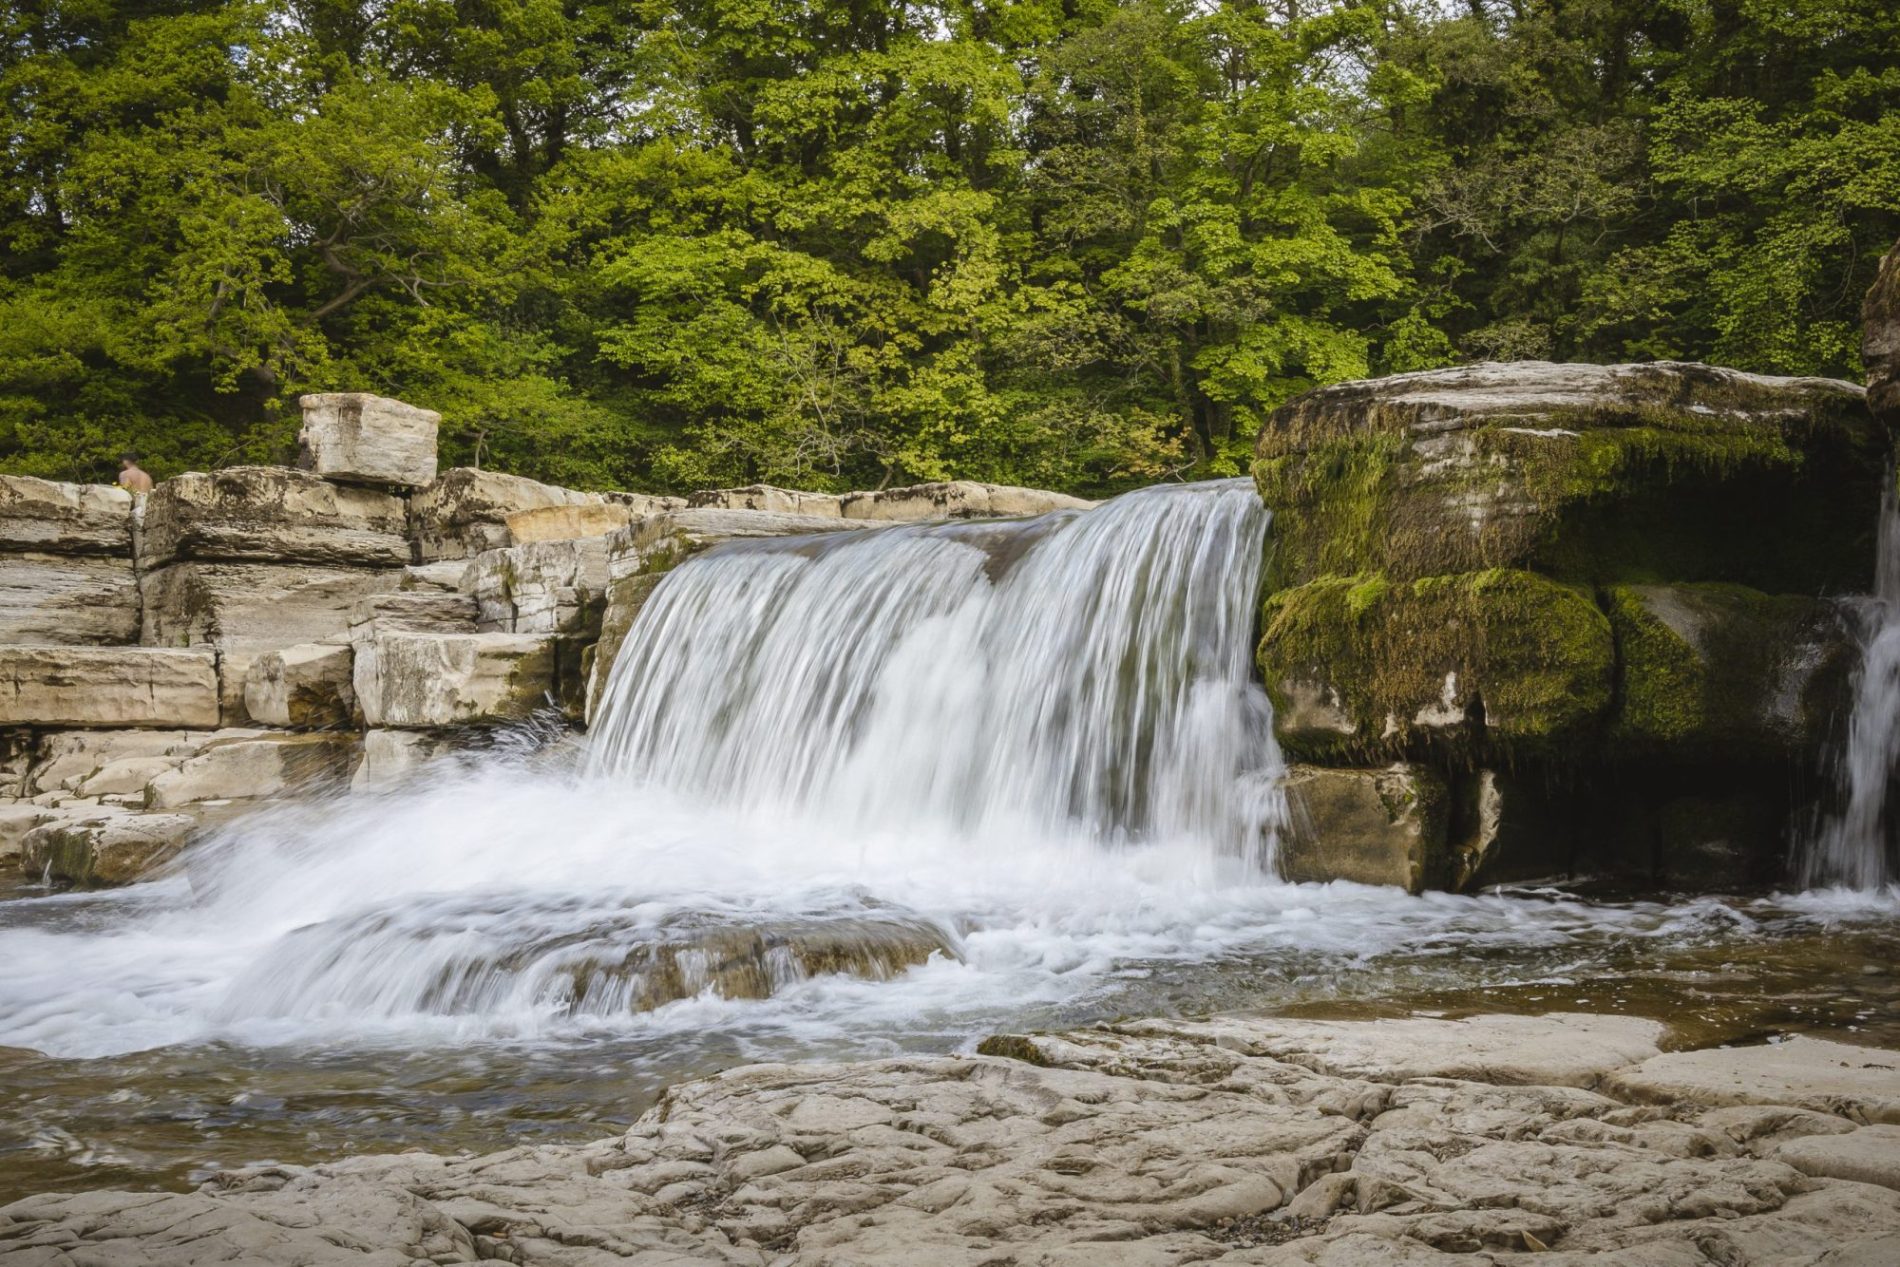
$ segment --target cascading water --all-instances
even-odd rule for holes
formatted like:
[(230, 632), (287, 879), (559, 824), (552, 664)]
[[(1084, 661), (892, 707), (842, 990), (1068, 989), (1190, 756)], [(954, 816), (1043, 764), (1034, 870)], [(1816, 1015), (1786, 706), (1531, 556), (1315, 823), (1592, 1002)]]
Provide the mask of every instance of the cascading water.
[[(191, 852), (188, 876), (71, 903), (121, 904), (99, 936), (0, 928), (0, 951), (16, 974), (0, 992), (0, 1045), (106, 1053), (224, 1034), (277, 1042), (312, 1032), (527, 1035), (620, 1025), (671, 1000), (773, 998), (842, 968), (871, 981), (938, 976), (933, 1002), (994, 992), (1060, 997), (1131, 957), (1199, 956), (1263, 923), (1251, 896), (1273, 890), (1270, 841), (1280, 813), (1269, 704), (1248, 668), (1266, 512), (1245, 480), (1138, 491), (1095, 509), (1020, 521), (881, 528), (719, 547), (682, 565), (658, 585), (623, 646), (581, 771), (480, 763), (387, 797), (274, 807)], [(82, 1021), (70, 1006), (76, 980), (106, 1003)]]
[(1103, 843), (1145, 839), (1191, 840), (1260, 865), (1279, 813), (1270, 710), (1249, 669), (1257, 572), (1267, 517), (1247, 480), (1132, 493), (1094, 512), (994, 524), (921, 526), (729, 547), (667, 579), (653, 596), (615, 664), (591, 759), (594, 772), (753, 808), (805, 813), (853, 830), (937, 825), (969, 832), (1081, 833)]
[(1888, 472), (1878, 531), (1875, 588), (1872, 600), (1859, 606), (1862, 658), (1857, 674), (1847, 742), (1837, 766), (1839, 804), (1806, 842), (1797, 859), (1798, 878), (1805, 887), (1837, 886), (1871, 891), (1893, 882), (1900, 873), (1895, 854), (1900, 842), (1899, 802), (1891, 794), (1900, 769), (1900, 504), (1893, 470)]

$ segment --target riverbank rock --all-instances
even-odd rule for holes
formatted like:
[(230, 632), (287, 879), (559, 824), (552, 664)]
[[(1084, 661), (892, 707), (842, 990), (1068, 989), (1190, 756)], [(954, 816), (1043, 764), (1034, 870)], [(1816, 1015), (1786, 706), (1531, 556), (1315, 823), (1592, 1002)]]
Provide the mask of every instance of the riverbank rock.
[(1089, 508), (1097, 503), (1071, 496), (1040, 490), (965, 481), (953, 481), (843, 494), (839, 503), (841, 513), (846, 519), (891, 522), (1018, 517), (1038, 515), (1060, 510)]
[(403, 499), (377, 489), (343, 486), (311, 473), (278, 467), (238, 467), (212, 473), (189, 473), (161, 483), (146, 499), (140, 535), (140, 564), (148, 570), (181, 560), (256, 562), (387, 568), (404, 566), (411, 561)]
[(1705, 1105), (1784, 1105), (1842, 1116), (1852, 1121), (1900, 1124), (1900, 1054), (1798, 1035), (1783, 1042), (1753, 1047), (1665, 1053), (1613, 1074), (1609, 1083), (1616, 1093), (1642, 1102)]
[(1442, 777), (1427, 767), (1399, 764), (1380, 769), (1338, 769), (1298, 765), (1289, 768), (1282, 785), (1288, 804), (1288, 829), (1278, 852), (1282, 877), (1293, 882), (1347, 881), (1377, 885), (1396, 885), (1414, 893), (1447, 886), (1453, 878), (1447, 838), (1449, 812), (1448, 792)]
[(523, 720), (547, 705), (558, 686), (556, 674), (557, 653), (553, 638), (503, 633), (449, 634), (390, 632), (355, 642), (354, 690), (368, 726), (429, 729), (485, 722)]
[(325, 393), (300, 396), (303, 422), (300, 440), (315, 473), (329, 480), (401, 489), (422, 488), (435, 480), (440, 414), (369, 393)]
[(102, 775), (117, 783), (119, 769), (130, 764), (163, 762), (166, 769), (197, 753), (213, 736), (260, 733), (195, 730), (100, 730), (47, 731), (34, 737), (22, 794), (32, 797), (61, 790), (82, 796), (80, 790)]
[(349, 726), (354, 716), (353, 657), (349, 644), (305, 644), (262, 654), (248, 666), (244, 683), (245, 710), (251, 720), (262, 725), (311, 730), (337, 729)]
[(781, 488), (768, 485), (757, 484), (739, 488), (704, 490), (691, 494), (687, 500), (688, 507), (758, 511), (772, 513), (834, 518), (843, 517), (842, 500), (839, 495)]
[(219, 722), (217, 658), (211, 651), (142, 647), (0, 646), (0, 724), (84, 728), (215, 728)]
[(609, 579), (608, 540), (604, 535), (537, 542), (484, 552), (471, 559), (461, 584), (477, 603), (479, 630), (529, 634), (588, 634), (598, 627)]
[[(1773, 593), (1853, 592), (1872, 574), (1873, 525), (1889, 443), (1857, 385), (1833, 380), (1766, 377), (1685, 362), (1609, 366), (1520, 362), (1492, 363), (1341, 384), (1308, 393), (1276, 411), (1259, 434), (1254, 472), (1263, 498), (1275, 512), (1267, 584), (1274, 591), (1330, 575), (1382, 574), (1396, 581), (1498, 568), (1527, 568), (1576, 582), (1728, 581)], [(1776, 531), (1758, 531), (1766, 508), (1772, 508)]]
[(86, 816), (62, 816), (27, 833), (23, 841), (21, 866), (26, 872), (83, 887), (113, 887), (129, 884), (179, 854), (199, 829), (199, 820), (188, 814), (168, 813), (152, 814), (105, 811)]
[(419, 562), (467, 558), (485, 551), (515, 544), (507, 524), (510, 517), (524, 512), (560, 506), (600, 506), (607, 500), (600, 495), (548, 485), (522, 477), (471, 468), (451, 468), (409, 499), (409, 525)]
[[(1811, 1267), (1884, 1264), (1900, 1243), (1900, 1192), (1832, 1174), (1815, 1157), (1860, 1135), (1840, 1116), (1782, 1105), (1707, 1108), (1697, 1103), (1630, 1103), (1605, 1093), (1620, 1071), (1658, 1061), (1659, 1026), (1621, 1017), (1561, 1016), (1339, 1022), (1233, 1018), (1197, 1023), (1146, 1021), (1055, 1034), (994, 1036), (977, 1055), (743, 1067), (675, 1087), (624, 1134), (589, 1145), (521, 1147), (484, 1157), (366, 1156), (312, 1167), (266, 1166), (220, 1175), (193, 1194), (45, 1194), (0, 1209), (0, 1265), (99, 1261), (244, 1262), (259, 1267), (373, 1261), (501, 1259), (528, 1267), (599, 1267), (607, 1263), (710, 1263), (749, 1267), (1182, 1267), (1193, 1262), (1245, 1267), (1503, 1264), (1532, 1252), (1558, 1263)], [(1860, 1138), (1879, 1166), (1881, 1139)], [(1872, 1064), (1897, 1055), (1856, 1048)]]
[(273, 735), (215, 740), (175, 767), (154, 777), (145, 788), (145, 805), (151, 809), (173, 809), (206, 801), (252, 800), (294, 793), (319, 792), (340, 785), (347, 777), (354, 762), (356, 739), (351, 735), (314, 733)]
[(0, 553), (0, 642), (84, 645), (110, 645), (137, 641), (140, 622), (139, 592), (130, 552), (120, 557), (26, 553)]
[(24, 476), (0, 475), (0, 550), (52, 554), (83, 554), (130, 558), (133, 541), (133, 497), (117, 486), (62, 483)]
[(385, 791), (402, 785), (430, 763), (461, 750), (453, 738), (424, 731), (377, 728), (364, 732), (357, 766), (351, 776), (350, 787), (353, 792)]

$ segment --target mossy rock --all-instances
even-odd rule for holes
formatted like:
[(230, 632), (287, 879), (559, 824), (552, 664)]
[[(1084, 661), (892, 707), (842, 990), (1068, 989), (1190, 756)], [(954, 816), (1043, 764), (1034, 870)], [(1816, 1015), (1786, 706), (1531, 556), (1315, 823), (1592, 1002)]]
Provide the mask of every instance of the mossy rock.
[(1612, 586), (1604, 595), (1618, 647), (1620, 667), (1617, 702), (1609, 731), (1613, 752), (1620, 757), (1662, 755), (1678, 760), (1734, 761), (1799, 757), (1819, 752), (1828, 741), (1830, 728), (1847, 705), (1848, 684), (1856, 654), (1854, 639), (1837, 604), (1803, 596), (1773, 596), (1736, 585)]
[(1297, 759), (1326, 762), (1438, 757), (1460, 764), (1563, 755), (1596, 738), (1611, 704), (1615, 659), (1610, 624), (1587, 592), (1523, 570), (1493, 570), (1398, 581), (1380, 575), (1332, 576), (1274, 594), (1265, 603), (1259, 658), (1283, 748)]
[(1693, 364), (1604, 366), (1531, 363), (1482, 365), (1338, 385), (1310, 393), (1277, 410), (1258, 437), (1254, 474), (1264, 500), (1275, 512), (1267, 567), (1270, 591), (1331, 575), (1376, 572), (1399, 580), (1500, 567), (1528, 568), (1585, 584), (1674, 580), (1734, 581), (1784, 593), (1863, 589), (1871, 569), (1873, 523), (1889, 443), (1858, 386), (1833, 380), (1770, 378)]

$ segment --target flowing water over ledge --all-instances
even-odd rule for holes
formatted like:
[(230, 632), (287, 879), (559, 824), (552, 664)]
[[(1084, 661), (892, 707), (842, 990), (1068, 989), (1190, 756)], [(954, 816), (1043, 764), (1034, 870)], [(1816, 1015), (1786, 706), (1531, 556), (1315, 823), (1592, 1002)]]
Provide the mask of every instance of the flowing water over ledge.
[(635, 1116), (665, 1083), (747, 1061), (966, 1050), (990, 1033), (1142, 1015), (1258, 1010), (1352, 1014), (1411, 1009), (1617, 1010), (1660, 1016), (1699, 1042), (1822, 1027), (1900, 1046), (1900, 902), (1893, 895), (1833, 893), (1751, 901), (1614, 902), (1552, 892), (1420, 897), (1351, 886), (1287, 886), (1270, 878), (1278, 802), (1268, 703), (1249, 673), (1254, 587), (1266, 517), (1245, 481), (1133, 494), (1095, 512), (1007, 524), (906, 528), (713, 550), (667, 576), (628, 639), (590, 752), (432, 772), (425, 785), (384, 796), (269, 808), (192, 850), (171, 875), (117, 893), (21, 896), (0, 908), (0, 1196), (61, 1187), (184, 1185), (214, 1166), (408, 1148), (492, 1150), (520, 1140), (597, 1138)]

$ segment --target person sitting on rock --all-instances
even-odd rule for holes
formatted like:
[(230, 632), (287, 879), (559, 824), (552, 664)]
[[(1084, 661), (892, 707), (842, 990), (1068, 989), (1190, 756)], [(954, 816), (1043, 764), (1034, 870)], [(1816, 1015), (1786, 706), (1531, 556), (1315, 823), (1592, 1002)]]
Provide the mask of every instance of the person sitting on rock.
[(120, 456), (121, 468), (117, 482), (119, 486), (135, 494), (150, 492), (154, 486), (153, 478), (139, 466), (134, 455), (129, 452)]

